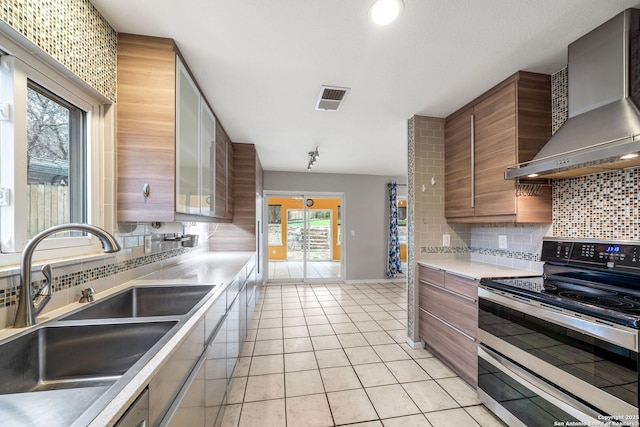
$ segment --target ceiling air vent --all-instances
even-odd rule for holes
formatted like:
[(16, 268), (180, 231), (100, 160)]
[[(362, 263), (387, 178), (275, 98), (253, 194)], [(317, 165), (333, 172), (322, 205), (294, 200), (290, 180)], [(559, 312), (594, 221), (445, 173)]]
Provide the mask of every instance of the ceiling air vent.
[(316, 110), (329, 111), (335, 111), (339, 110), (346, 95), (350, 88), (346, 88), (327, 86), (321, 86), (320, 92), (315, 108)]

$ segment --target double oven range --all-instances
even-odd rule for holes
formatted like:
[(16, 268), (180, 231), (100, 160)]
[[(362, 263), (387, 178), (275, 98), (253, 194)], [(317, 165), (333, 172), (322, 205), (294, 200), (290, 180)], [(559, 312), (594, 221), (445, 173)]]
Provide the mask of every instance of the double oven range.
[(482, 279), (478, 291), (479, 310), (478, 351), (478, 394), (482, 402), (510, 426), (640, 425), (638, 397), (640, 306), (640, 242), (580, 240), (544, 238), (541, 259), (545, 262), (543, 277), (507, 279)]

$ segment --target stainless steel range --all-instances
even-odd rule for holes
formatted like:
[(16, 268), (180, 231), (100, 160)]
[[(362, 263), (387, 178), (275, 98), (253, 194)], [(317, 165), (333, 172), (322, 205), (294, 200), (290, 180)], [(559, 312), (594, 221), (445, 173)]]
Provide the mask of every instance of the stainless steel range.
[(638, 332), (640, 328), (640, 242), (554, 239), (548, 238), (543, 241), (542, 258), (545, 263), (543, 277), (508, 279), (482, 279), (479, 289), (479, 359), (478, 392), (480, 399), (510, 426), (609, 425), (639, 425), (638, 379), (639, 367)]

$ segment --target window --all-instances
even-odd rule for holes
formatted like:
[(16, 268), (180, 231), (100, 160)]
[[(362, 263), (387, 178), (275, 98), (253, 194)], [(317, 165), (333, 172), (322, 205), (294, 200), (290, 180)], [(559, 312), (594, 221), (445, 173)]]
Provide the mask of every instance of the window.
[[(18, 264), (20, 253), (29, 239), (39, 232), (54, 225), (72, 222), (85, 222), (110, 230), (114, 227), (113, 219), (115, 215), (113, 128), (114, 113), (108, 100), (87, 84), (70, 75), (53, 60), (30, 52), (17, 42), (0, 33), (0, 49), (12, 54), (0, 54), (0, 102), (9, 105), (9, 119), (0, 121), (0, 182), (8, 195), (8, 202), (0, 206), (0, 266)], [(58, 233), (39, 244), (34, 257), (34, 261), (73, 257), (99, 252), (99, 242), (85, 233)]]
[(29, 80), (27, 91), (27, 184), (28, 188), (27, 227), (27, 237), (31, 238), (41, 231), (52, 226), (72, 222), (86, 222), (86, 195), (85, 184), (86, 180), (85, 129), (85, 112)]
[(407, 211), (406, 200), (399, 200), (398, 203), (398, 239), (400, 244), (407, 244)]
[(282, 205), (278, 204), (268, 204), (268, 245), (282, 245)]

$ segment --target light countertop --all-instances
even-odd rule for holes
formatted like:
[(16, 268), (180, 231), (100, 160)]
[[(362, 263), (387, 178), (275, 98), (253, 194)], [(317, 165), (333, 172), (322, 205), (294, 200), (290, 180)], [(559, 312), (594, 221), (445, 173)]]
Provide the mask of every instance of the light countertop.
[(467, 259), (453, 259), (451, 260), (425, 260), (417, 261), (418, 264), (423, 266), (447, 271), (451, 273), (472, 279), (477, 280), (484, 278), (499, 278), (518, 277), (541, 276), (541, 272), (532, 270), (520, 269), (492, 264), (484, 263)]

